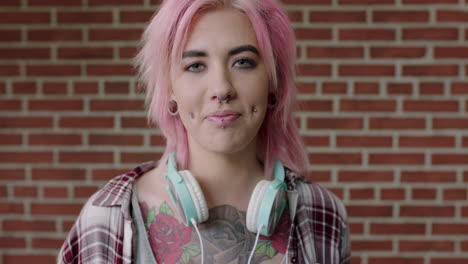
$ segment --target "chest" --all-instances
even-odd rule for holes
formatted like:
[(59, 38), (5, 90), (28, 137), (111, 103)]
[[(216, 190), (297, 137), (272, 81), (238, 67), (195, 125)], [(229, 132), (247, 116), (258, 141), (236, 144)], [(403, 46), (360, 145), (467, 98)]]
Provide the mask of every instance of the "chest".
[[(246, 228), (246, 217), (245, 212), (240, 211), (233, 207), (225, 205), (210, 209), (208, 221), (198, 225), (204, 249), (205, 263), (246, 263), (255, 244), (256, 235)], [(142, 202), (140, 205), (148, 236), (149, 244), (158, 263), (195, 263), (200, 264), (202, 251), (197, 233), (193, 226), (186, 226), (174, 217), (174, 212), (168, 204), (164, 204), (157, 208), (149, 208)], [(288, 214), (284, 213), (273, 235), (269, 237), (261, 236), (255, 248), (255, 252), (252, 263), (281, 263), (288, 245), (291, 222)]]

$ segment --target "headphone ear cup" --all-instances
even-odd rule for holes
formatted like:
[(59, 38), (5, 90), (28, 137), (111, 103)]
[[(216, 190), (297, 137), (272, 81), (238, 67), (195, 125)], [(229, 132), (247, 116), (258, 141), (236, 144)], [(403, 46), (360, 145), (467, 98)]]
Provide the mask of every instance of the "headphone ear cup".
[(203, 222), (207, 220), (209, 216), (207, 205), (205, 198), (198, 183), (189, 170), (185, 170), (183, 171), (179, 171), (179, 173), (183, 178), (190, 193), (191, 198), (192, 196), (192, 201), (196, 210), (197, 214), (197, 218), (199, 223)]
[(258, 233), (258, 217), (263, 198), (266, 190), (267, 189), (270, 182), (265, 180), (261, 180), (255, 187), (250, 199), (246, 215), (246, 221), (247, 229), (252, 232), (254, 233)]

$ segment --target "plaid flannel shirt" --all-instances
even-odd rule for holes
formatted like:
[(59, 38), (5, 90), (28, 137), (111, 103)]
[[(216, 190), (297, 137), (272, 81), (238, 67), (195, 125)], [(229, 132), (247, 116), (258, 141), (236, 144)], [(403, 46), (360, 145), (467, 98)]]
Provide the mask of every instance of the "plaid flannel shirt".
[[(106, 263), (127, 264), (132, 263), (135, 244), (134, 223), (131, 217), (131, 198), (133, 185), (137, 177), (157, 166), (157, 162), (147, 162), (127, 173), (116, 177), (110, 181), (100, 190), (92, 196), (84, 206), (79, 216), (68, 235), (58, 255), (58, 263)], [(290, 234), (286, 259), (287, 263), (322, 264), (349, 264), (351, 260), (350, 246), (346, 212), (343, 203), (329, 191), (316, 184), (309, 183), (290, 170), (286, 169), (286, 181), (288, 188), (289, 206), (293, 219), (292, 230)]]

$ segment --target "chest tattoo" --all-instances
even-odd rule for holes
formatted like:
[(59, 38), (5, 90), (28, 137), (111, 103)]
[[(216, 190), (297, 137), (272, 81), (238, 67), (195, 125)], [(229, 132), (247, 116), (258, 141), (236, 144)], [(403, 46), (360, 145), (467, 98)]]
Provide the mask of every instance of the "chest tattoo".
[[(201, 260), (201, 250), (199, 240), (195, 230), (192, 226), (186, 226), (175, 217), (175, 211), (165, 202), (160, 207), (149, 208), (145, 202), (141, 202), (140, 205), (151, 248), (158, 264), (199, 264)], [(246, 213), (228, 205), (224, 205), (209, 209), (209, 219), (198, 226), (204, 244), (205, 256), (205, 263), (241, 264), (246, 263), (254, 244), (256, 235), (248, 230), (246, 226)], [(286, 208), (273, 235), (269, 237), (261, 236), (256, 247), (252, 263), (280, 263), (280, 261), (272, 261), (277, 259), (281, 260), (286, 251), (291, 223), (287, 208)]]

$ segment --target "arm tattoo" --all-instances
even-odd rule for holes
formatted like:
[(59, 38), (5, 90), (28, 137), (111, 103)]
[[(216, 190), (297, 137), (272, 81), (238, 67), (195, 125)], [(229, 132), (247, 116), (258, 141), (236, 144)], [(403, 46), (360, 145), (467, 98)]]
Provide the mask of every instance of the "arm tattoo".
[[(150, 244), (158, 264), (200, 264), (201, 251), (197, 234), (192, 226), (186, 226), (175, 218), (173, 209), (165, 202), (158, 208), (149, 208), (144, 201), (140, 205)], [(228, 205), (221, 205), (209, 210), (209, 219), (202, 224), (198, 225), (204, 243), (205, 257), (205, 263), (246, 263), (255, 241), (255, 234), (247, 230), (246, 223), (246, 213)], [(284, 255), (286, 251), (291, 223), (287, 208), (286, 208), (274, 233), (271, 237), (260, 236), (253, 259), (253, 263), (260, 263)]]

